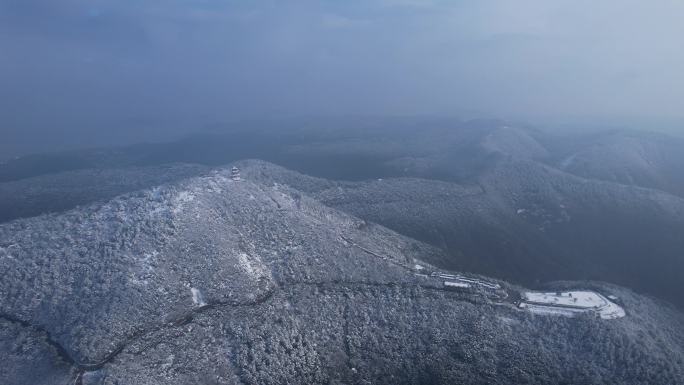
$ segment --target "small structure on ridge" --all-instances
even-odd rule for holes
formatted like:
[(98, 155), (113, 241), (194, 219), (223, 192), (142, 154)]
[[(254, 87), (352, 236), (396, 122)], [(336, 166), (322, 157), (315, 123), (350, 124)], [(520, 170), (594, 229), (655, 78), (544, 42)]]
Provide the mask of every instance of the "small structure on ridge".
[(241, 179), (240, 175), (240, 171), (238, 167), (233, 166), (231, 170), (231, 179), (234, 181), (240, 181)]

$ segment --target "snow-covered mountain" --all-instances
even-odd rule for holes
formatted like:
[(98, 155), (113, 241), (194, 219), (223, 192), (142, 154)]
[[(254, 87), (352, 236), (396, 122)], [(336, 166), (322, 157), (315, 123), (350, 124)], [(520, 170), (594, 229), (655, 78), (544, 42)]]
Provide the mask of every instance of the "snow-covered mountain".
[(433, 266), (449, 258), (443, 251), (318, 202), (314, 197), (341, 186), (323, 180), (318, 189), (276, 181), (292, 175), (258, 162), (241, 165), (241, 181), (228, 169), (221, 169), (65, 211), (0, 224), (0, 358), (0, 382), (10, 384), (133, 384), (430, 383), (546, 383), (577, 382), (672, 384), (684, 381), (684, 335), (682, 314), (664, 303), (613, 285), (590, 282), (563, 282), (549, 285), (555, 294), (540, 294), (499, 280), (445, 270)]
[(658, 134), (650, 134), (638, 132), (618, 132), (608, 135), (603, 135), (584, 146), (579, 147), (564, 155), (557, 166), (566, 171), (583, 177), (611, 181), (627, 185), (658, 189), (680, 196), (684, 196), (684, 139)]
[(490, 275), (529, 285), (560, 279), (602, 280), (616, 283), (663, 298), (682, 306), (684, 260), (681, 256), (684, 249), (684, 199), (663, 192), (602, 181), (584, 179), (535, 162), (523, 160), (501, 161), (469, 185), (414, 178), (389, 178), (360, 182), (335, 182), (303, 175), (268, 163), (257, 161), (240, 162), (244, 174), (262, 181), (296, 186), (327, 205), (390, 228), (400, 233), (433, 245), (445, 251), (445, 259), (434, 262), (439, 266)]

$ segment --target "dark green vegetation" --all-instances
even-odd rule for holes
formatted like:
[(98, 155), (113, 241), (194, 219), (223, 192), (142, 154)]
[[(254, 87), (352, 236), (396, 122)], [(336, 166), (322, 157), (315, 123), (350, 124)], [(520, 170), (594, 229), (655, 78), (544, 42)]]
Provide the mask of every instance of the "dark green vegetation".
[[(272, 182), (301, 176), (261, 162), (243, 163), (243, 182), (232, 181), (229, 172), (220, 170), (60, 213), (18, 220), (0, 225), (0, 268), (5, 273), (0, 281), (0, 360), (0, 381), (9, 384), (137, 384), (458, 383), (676, 384), (684, 382), (684, 335), (682, 314), (666, 304), (613, 285), (583, 282), (556, 283), (548, 288), (587, 288), (618, 297), (628, 316), (613, 321), (587, 316), (572, 318), (535, 315), (483, 292), (447, 291), (441, 281), (415, 275), (415, 263), (425, 266), (452, 258), (443, 251), (319, 203), (303, 190)], [(522, 288), (499, 281), (513, 299)], [(334, 189), (337, 183), (310, 179)]]

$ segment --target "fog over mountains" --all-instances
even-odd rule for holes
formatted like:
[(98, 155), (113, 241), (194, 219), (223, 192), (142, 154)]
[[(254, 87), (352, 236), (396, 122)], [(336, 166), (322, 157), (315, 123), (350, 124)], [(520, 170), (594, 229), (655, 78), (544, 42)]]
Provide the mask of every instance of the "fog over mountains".
[(230, 1), (208, 0), (0, 0), (0, 385), (525, 384), (684, 385), (684, 66), (682, 0), (601, 0), (364, 0)]
[(295, 116), (408, 115), (491, 117), (560, 123), (581, 121), (592, 126), (619, 125), (650, 129), (660, 125), (680, 130), (683, 122), (684, 58), (678, 37), (684, 33), (680, 18), (684, 5), (678, 1), (604, 0), (512, 1), (369, 0), (280, 2), (260, 0), (246, 2), (220, 1), (143, 0), (132, 2), (112, 2), (97, 0), (3, 0), (0, 4), (0, 116), (0, 160), (26, 154), (60, 149), (166, 140), (218, 122)]

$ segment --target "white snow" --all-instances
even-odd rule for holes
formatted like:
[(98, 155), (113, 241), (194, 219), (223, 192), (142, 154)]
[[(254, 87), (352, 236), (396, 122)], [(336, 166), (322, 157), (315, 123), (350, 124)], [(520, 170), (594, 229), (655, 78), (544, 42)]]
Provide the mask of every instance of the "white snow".
[(527, 302), (571, 306), (586, 308), (597, 307), (603, 305), (605, 301), (603, 297), (594, 292), (588, 291), (571, 291), (567, 292), (560, 292), (556, 293), (552, 292), (547, 293), (539, 292), (530, 292), (524, 293), (524, 297)]
[(181, 191), (176, 198), (178, 202), (180, 202), (184, 203), (193, 201), (195, 198), (195, 196), (191, 193), (188, 191)]
[(204, 299), (203, 295), (199, 289), (195, 288), (191, 288), (192, 299), (194, 304), (200, 307), (206, 306), (207, 304)]
[(424, 267), (418, 264), (415, 264), (415, 269), (418, 270), (423, 270), (424, 268)]
[(614, 319), (624, 317), (625, 313), (621, 307), (602, 295), (592, 291), (569, 291), (565, 292), (529, 292), (523, 293), (523, 301), (519, 306), (536, 313), (551, 314), (572, 315), (584, 312), (593, 312), (599, 315), (603, 319)]
[(525, 309), (531, 312), (536, 314), (547, 315), (557, 315), (570, 317), (574, 316), (579, 313), (585, 312), (585, 310), (567, 308), (548, 306), (537, 305), (524, 303), (521, 303), (520, 307)]
[(238, 253), (238, 266), (246, 273), (250, 276), (255, 279), (259, 279), (261, 277), (265, 275), (264, 269), (258, 261), (251, 261), (249, 257), (246, 253)]
[(196, 196), (189, 191), (180, 191), (175, 197), (173, 201), (172, 211), (175, 215), (181, 212), (186, 204), (193, 201)]
[(154, 261), (159, 253), (155, 250), (150, 253), (145, 253), (142, 259), (140, 259), (141, 265), (141, 270), (142, 270), (146, 273), (150, 273), (154, 271), (153, 261)]
[(132, 267), (132, 271), (129, 272), (129, 282), (135, 285), (148, 285), (150, 277), (153, 277), (155, 270), (156, 257), (160, 254), (156, 250), (149, 253), (144, 253), (141, 258), (136, 255), (131, 255), (130, 258), (134, 259), (136, 266)]
[(462, 288), (470, 288), (471, 286), (470, 284), (461, 282), (445, 281), (444, 280), (444, 285), (445, 287)]
[(626, 316), (624, 309), (618, 305), (612, 302), (608, 301), (608, 306), (602, 309), (599, 315), (603, 319), (614, 319), (621, 318)]

